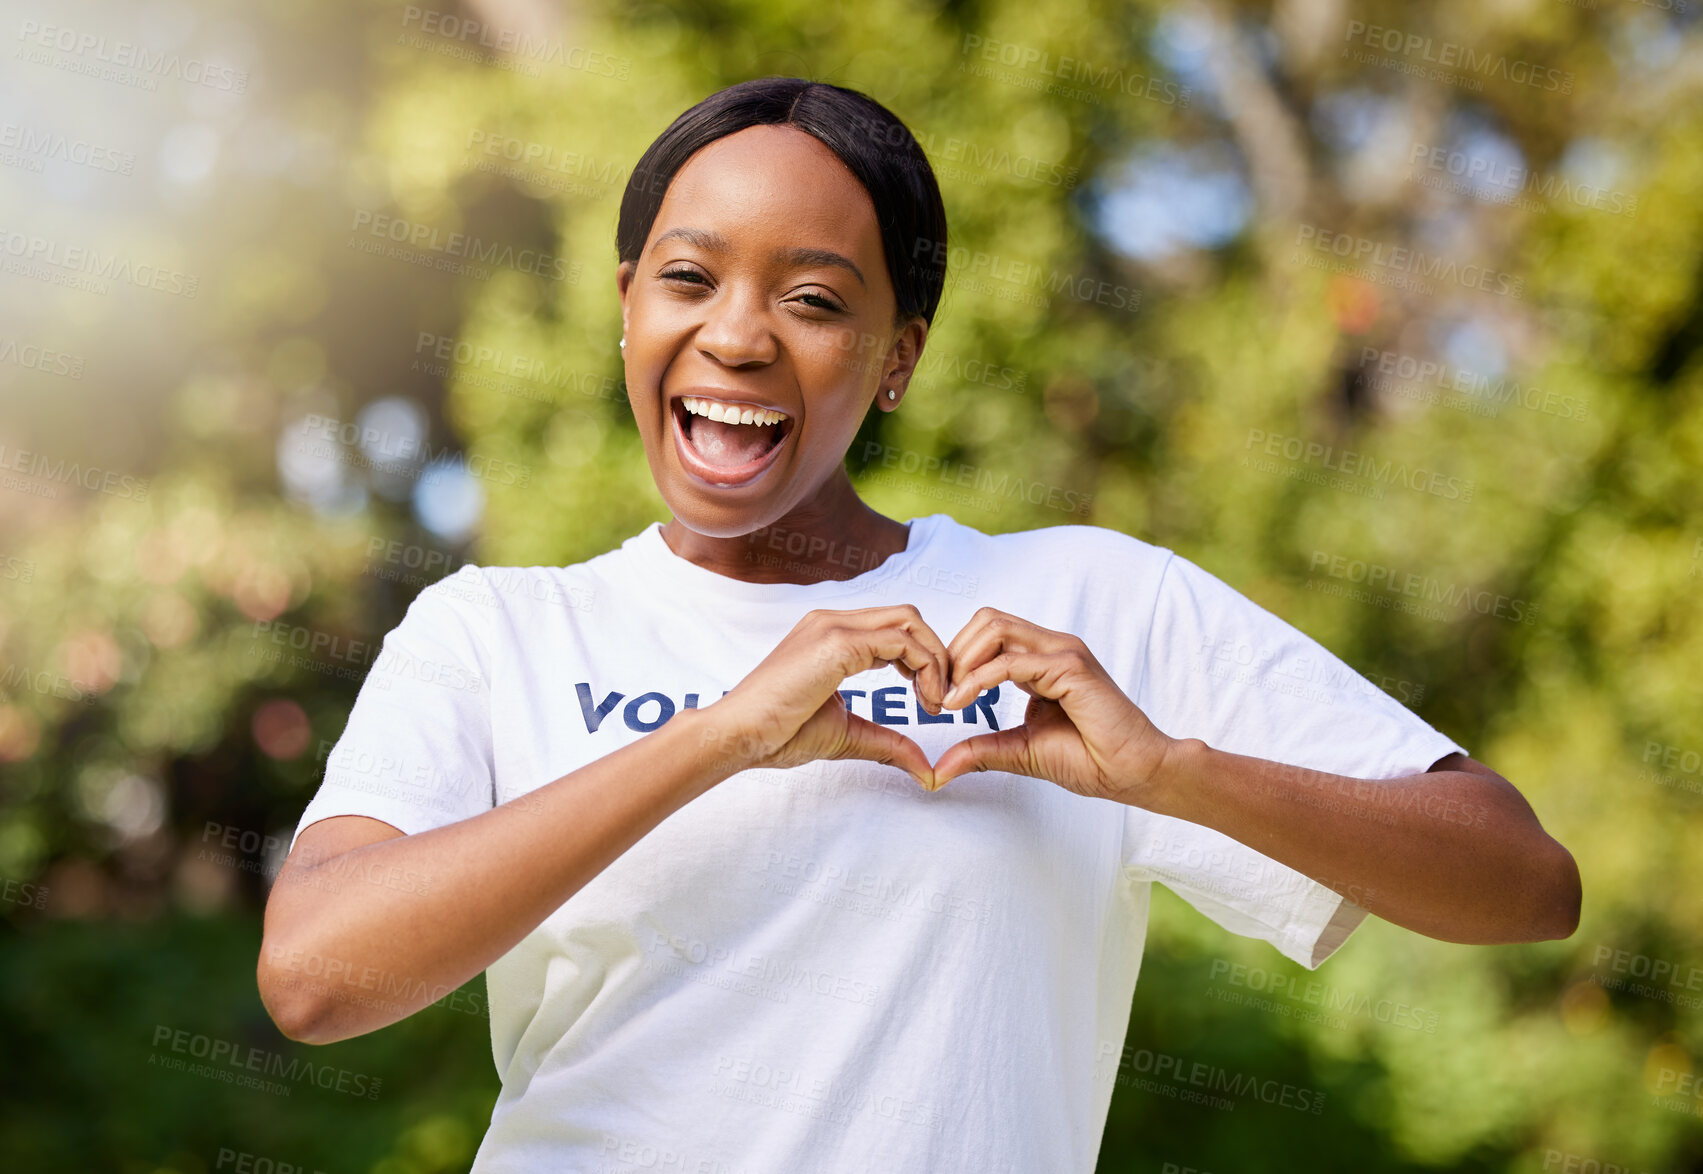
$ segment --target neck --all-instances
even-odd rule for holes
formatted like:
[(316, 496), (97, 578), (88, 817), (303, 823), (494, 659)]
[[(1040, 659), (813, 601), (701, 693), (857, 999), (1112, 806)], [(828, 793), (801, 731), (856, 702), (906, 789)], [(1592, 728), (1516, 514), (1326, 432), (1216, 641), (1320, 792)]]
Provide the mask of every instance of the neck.
[(845, 580), (867, 572), (908, 546), (908, 527), (871, 509), (857, 496), (843, 468), (814, 497), (772, 523), (740, 536), (712, 537), (692, 531), (674, 517), (662, 527), (662, 537), (674, 553), (703, 568), (725, 576), (750, 582), (803, 584), (829, 580)]

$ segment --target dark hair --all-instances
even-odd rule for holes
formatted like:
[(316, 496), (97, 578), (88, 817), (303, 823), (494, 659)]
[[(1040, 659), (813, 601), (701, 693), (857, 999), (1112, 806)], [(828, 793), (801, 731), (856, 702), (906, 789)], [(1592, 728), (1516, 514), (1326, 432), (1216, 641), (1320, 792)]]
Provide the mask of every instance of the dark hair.
[(699, 149), (720, 138), (757, 125), (787, 125), (812, 135), (835, 153), (868, 192), (876, 212), (900, 319), (918, 315), (931, 324), (942, 294), (947, 260), (945, 209), (932, 168), (912, 133), (895, 115), (867, 95), (835, 85), (795, 78), (771, 77), (747, 81), (720, 90), (680, 115), (650, 146), (633, 169), (622, 198), (617, 229), (618, 260), (637, 262), (669, 185), (680, 168)]

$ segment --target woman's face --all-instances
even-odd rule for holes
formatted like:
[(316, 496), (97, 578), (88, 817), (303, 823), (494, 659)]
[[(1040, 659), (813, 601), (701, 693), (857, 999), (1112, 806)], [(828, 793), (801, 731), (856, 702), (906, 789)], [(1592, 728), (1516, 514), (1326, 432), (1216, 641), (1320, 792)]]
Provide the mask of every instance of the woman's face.
[(743, 536), (804, 508), (840, 474), (848, 447), (878, 392), (884, 410), (900, 402), (885, 395), (891, 386), (901, 398), (927, 333), (924, 321), (895, 322), (896, 303), (873, 205), (862, 185), (824, 144), (793, 127), (755, 126), (720, 139), (694, 153), (671, 182), (639, 260), (619, 269), (628, 392), (655, 481), (673, 515), (694, 532), (717, 537)]

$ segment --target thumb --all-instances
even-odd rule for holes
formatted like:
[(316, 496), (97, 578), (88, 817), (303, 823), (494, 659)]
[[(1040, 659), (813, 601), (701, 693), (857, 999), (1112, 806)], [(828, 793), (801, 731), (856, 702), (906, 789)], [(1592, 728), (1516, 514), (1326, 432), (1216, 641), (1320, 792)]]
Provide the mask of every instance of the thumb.
[(944, 752), (934, 766), (934, 789), (938, 790), (954, 778), (966, 773), (984, 770), (995, 770), (1018, 774), (1030, 774), (1028, 728), (1020, 725), (1006, 730), (973, 736), (954, 744)]
[(910, 774), (926, 789), (935, 790), (933, 770), (920, 746), (891, 727), (878, 724), (849, 712), (844, 713), (845, 725), (842, 739), (830, 757), (837, 759), (858, 758), (898, 767)]

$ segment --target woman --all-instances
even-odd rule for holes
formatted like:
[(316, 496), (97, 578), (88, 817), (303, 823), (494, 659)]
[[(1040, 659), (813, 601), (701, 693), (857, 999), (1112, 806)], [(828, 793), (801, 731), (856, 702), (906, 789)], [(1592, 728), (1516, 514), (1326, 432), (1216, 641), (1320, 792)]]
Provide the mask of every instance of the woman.
[(485, 971), (501, 1093), (474, 1170), (1085, 1171), (1093, 1169), (1127, 1026), (1152, 881), (1164, 882), (1218, 922), (1316, 968), (1367, 912), (1460, 943), (1527, 941), (1571, 935), (1580, 901), (1577, 869), (1512, 786), (1304, 636), (1182, 558), (1114, 531), (1079, 524), (990, 537), (938, 514), (898, 523), (858, 500), (843, 460), (868, 407), (899, 409), (944, 282), (945, 213), (926, 157), (892, 113), (853, 90), (770, 78), (723, 90), (675, 120), (636, 166), (620, 210), (618, 278), (630, 403), (670, 519), (575, 567), (474, 568), (423, 591), (385, 642), (270, 896), (258, 978), (267, 1008), (292, 1039), (330, 1043), (395, 1022)]

